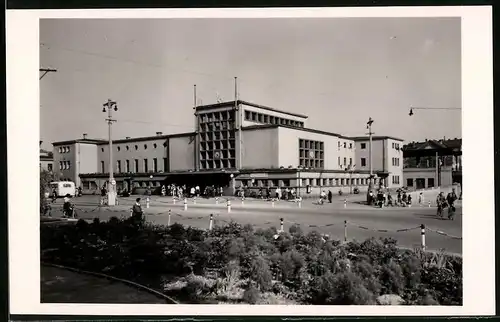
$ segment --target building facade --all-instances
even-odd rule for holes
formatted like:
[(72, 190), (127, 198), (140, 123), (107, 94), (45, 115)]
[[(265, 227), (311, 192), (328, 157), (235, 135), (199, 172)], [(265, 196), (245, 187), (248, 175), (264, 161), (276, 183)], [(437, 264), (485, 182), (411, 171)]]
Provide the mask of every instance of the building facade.
[(456, 139), (428, 140), (421, 142), (411, 142), (403, 147), (404, 163), (403, 173), (404, 179), (404, 185), (410, 188), (421, 189), (450, 186), (454, 184), (462, 184), (462, 156), (461, 139)]
[[(139, 192), (147, 187), (152, 187), (159, 191), (161, 185), (170, 183), (192, 185), (225, 187), (227, 194), (232, 194), (240, 187), (251, 189), (285, 187), (297, 189), (304, 196), (308, 191), (312, 196), (323, 190), (350, 192), (355, 188), (367, 191), (369, 179), (368, 137), (349, 137), (334, 133), (307, 128), (308, 116), (276, 110), (271, 108), (239, 100), (195, 107), (195, 128), (193, 132), (167, 135), (158, 132), (155, 137), (129, 138), (113, 141), (114, 176), (119, 189), (131, 189)], [(61, 172), (73, 180), (86, 191), (94, 191), (105, 183), (109, 175), (109, 146), (107, 141), (85, 139), (54, 143), (54, 155)], [(390, 137), (373, 137), (372, 152), (374, 182), (389, 188), (402, 187), (402, 171), (403, 167), (401, 149), (404, 140)]]

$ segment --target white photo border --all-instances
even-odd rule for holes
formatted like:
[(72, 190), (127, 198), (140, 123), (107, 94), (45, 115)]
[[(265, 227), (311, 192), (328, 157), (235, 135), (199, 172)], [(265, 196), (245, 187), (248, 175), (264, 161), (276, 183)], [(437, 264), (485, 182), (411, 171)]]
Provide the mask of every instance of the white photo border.
[[(8, 10), (6, 14), (8, 173), (8, 206), (10, 314), (86, 315), (187, 315), (247, 315), (292, 316), (382, 316), (395, 315), (440, 316), (451, 315), (456, 316), (495, 315), (495, 247), (494, 214), (493, 97), (492, 10), (490, 6), (450, 7), (377, 7), (353, 8), (185, 9), (79, 10)], [(463, 174), (463, 186), (465, 199), (463, 203), (463, 293), (463, 306), (359, 306), (354, 309), (350, 306), (261, 306), (257, 309), (247, 305), (200, 305), (94, 304), (40, 304), (39, 204), (39, 138), (40, 128), (39, 113), (39, 19), (44, 18), (264, 18), (292, 17), (462, 17), (462, 72)]]

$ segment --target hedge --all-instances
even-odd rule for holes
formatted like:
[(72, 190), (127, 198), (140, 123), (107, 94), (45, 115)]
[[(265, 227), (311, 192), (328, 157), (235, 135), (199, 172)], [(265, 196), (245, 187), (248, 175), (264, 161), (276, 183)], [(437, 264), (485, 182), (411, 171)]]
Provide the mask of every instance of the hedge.
[(275, 228), (254, 230), (250, 225), (243, 226), (234, 222), (208, 231), (175, 224), (169, 227), (150, 224), (140, 220), (111, 218), (108, 222), (101, 222), (97, 219), (90, 223), (80, 220), (74, 225), (55, 226), (51, 225), (41, 225), (41, 257), (43, 261), (110, 275), (139, 283), (169, 295), (184, 303), (312, 304), (323, 305), (375, 305), (379, 296), (388, 294), (398, 297), (408, 305), (462, 305), (462, 259), (441, 253), (435, 254), (399, 249), (395, 239), (370, 239), (360, 242), (343, 243), (329, 239), (314, 231), (304, 234), (298, 226), (290, 227), (289, 232), (278, 233)]

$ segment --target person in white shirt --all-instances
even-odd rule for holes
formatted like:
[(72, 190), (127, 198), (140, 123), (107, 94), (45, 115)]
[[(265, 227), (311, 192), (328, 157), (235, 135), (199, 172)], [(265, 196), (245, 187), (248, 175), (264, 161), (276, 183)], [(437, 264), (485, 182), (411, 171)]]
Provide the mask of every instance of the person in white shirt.
[(191, 197), (193, 197), (195, 194), (195, 188), (193, 187), (191, 187), (190, 192)]

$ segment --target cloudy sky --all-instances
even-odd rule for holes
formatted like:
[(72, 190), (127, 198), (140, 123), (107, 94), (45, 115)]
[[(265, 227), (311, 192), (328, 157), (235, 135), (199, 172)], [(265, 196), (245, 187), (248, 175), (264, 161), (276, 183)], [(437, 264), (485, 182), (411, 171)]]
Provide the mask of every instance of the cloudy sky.
[(461, 111), (440, 110), (430, 111), (416, 111), (413, 117), (408, 116), (409, 106), (461, 108), (461, 39), (459, 18), (359, 18), (283, 19), (97, 19), (40, 20), (40, 67), (56, 68), (59, 72), (47, 74), (40, 82), (41, 136), (45, 148), (51, 148), (50, 142), (79, 138), (84, 132), (93, 138), (107, 138), (107, 128), (101, 106), (109, 98), (118, 102), (117, 123), (114, 127), (114, 138), (154, 135), (158, 131), (165, 133), (187, 132), (193, 130), (193, 85), (197, 84), (199, 101), (204, 104), (215, 103), (218, 94), (223, 100), (232, 100), (234, 96), (234, 76), (238, 76), (240, 99), (287, 111), (309, 115), (309, 127), (349, 135), (365, 135), (366, 122), (370, 116), (375, 120), (373, 129), (376, 134), (401, 137), (407, 141), (461, 136)]

